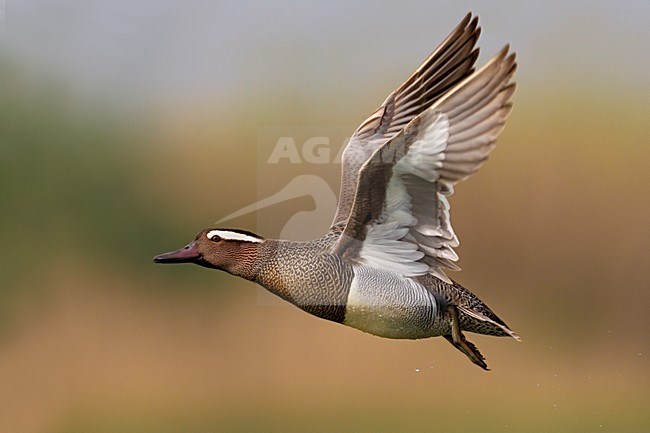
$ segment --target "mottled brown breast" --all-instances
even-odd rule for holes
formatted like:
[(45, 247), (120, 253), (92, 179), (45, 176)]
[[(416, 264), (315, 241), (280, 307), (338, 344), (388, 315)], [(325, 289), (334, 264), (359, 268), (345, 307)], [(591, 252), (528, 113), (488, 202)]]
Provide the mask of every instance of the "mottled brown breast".
[(353, 274), (351, 267), (343, 262), (342, 258), (328, 252), (332, 241), (330, 237), (325, 238), (309, 242), (273, 241), (266, 250), (262, 258), (262, 264), (255, 281), (277, 295), (307, 312), (321, 318), (341, 323), (345, 320), (346, 303)]

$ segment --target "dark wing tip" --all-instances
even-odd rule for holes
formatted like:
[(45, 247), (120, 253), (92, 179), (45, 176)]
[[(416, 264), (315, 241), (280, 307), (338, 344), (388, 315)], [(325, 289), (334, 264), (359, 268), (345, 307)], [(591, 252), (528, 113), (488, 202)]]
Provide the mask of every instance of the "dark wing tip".
[[(458, 28), (466, 27), (467, 25), (470, 21), (472, 19), (473, 13), (472, 11), (468, 11), (462, 19), (457, 27)], [(478, 17), (474, 17), (475, 21)]]

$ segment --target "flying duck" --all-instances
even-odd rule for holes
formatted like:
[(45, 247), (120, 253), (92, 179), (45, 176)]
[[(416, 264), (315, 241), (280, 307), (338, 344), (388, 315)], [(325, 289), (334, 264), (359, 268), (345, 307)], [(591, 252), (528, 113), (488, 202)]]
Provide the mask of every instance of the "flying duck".
[(475, 295), (445, 274), (445, 270), (459, 271), (455, 249), (460, 243), (451, 225), (448, 197), (452, 195), (456, 183), (469, 177), (486, 161), (512, 107), (510, 100), (515, 89), (512, 79), (516, 69), (515, 55), (510, 53), (507, 45), (482, 68), (473, 69), (479, 50), (475, 46), (480, 33), (478, 19), (469, 13), (430, 56), (356, 130), (343, 152), (340, 197), (332, 225), (323, 237), (309, 241), (267, 239), (245, 230), (222, 228), (208, 228), (200, 231), (193, 241), (179, 250), (155, 256), (155, 263), (190, 263), (221, 270), (256, 283), (312, 315), (349, 326), (374, 335), (396, 339), (417, 339), (442, 336), (477, 365), (487, 370), (485, 359), (476, 346), (466, 339), (464, 332), (520, 338)]

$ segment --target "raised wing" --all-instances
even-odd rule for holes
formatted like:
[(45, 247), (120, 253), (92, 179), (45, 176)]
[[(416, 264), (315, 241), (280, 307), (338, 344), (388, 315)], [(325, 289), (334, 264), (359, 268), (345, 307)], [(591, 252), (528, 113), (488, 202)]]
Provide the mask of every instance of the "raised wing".
[(448, 196), (453, 193), (453, 185), (475, 172), (486, 160), (511, 108), (510, 99), (516, 86), (510, 81), (516, 69), (515, 57), (506, 47), (480, 70), (464, 80), (413, 120), (401, 131), (375, 151), (361, 169), (352, 208), (342, 235), (333, 247), (334, 251), (350, 260), (393, 270), (407, 276), (415, 276), (430, 273), (450, 282), (441, 268), (459, 269), (454, 263), (458, 258), (453, 249), (459, 242), (450, 224)]
[(367, 120), (362, 123), (351, 138), (342, 156), (341, 186), (337, 211), (332, 227), (343, 225), (347, 221), (354, 197), (359, 170), (372, 154), (377, 149), (401, 130), (414, 118), (462, 80), (474, 71), (473, 66), (478, 56), (478, 49), (474, 48), (479, 36), (478, 17), (473, 17), (470, 12), (440, 45), (411, 75), (406, 81), (390, 94), (384, 102)]

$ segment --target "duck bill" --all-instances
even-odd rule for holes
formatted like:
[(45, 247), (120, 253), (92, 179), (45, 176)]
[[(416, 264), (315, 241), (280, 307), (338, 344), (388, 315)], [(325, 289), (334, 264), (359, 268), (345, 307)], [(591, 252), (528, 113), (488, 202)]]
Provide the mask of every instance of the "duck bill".
[(195, 241), (182, 248), (175, 251), (170, 252), (158, 255), (154, 257), (154, 263), (193, 263), (198, 261), (202, 258), (198, 251), (196, 241)]

